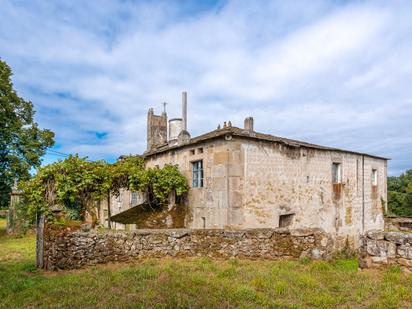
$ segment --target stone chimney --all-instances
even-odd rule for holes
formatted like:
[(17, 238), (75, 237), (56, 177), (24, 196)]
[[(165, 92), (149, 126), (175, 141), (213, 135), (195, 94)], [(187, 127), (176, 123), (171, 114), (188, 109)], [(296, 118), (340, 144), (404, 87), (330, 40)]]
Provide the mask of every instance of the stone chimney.
[(253, 117), (247, 117), (246, 119), (245, 117), (244, 124), (244, 129), (249, 132), (254, 132), (254, 121)]

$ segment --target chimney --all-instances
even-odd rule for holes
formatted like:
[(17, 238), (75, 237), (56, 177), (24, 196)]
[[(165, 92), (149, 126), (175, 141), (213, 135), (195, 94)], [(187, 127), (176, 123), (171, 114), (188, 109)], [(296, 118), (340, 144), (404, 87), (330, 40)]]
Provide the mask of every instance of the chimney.
[(187, 131), (187, 92), (183, 91), (185, 92), (182, 92), (182, 117), (183, 121), (182, 128), (183, 131)]
[(245, 117), (244, 124), (244, 129), (249, 132), (253, 132), (254, 130), (254, 121), (253, 117), (247, 117), (246, 119)]

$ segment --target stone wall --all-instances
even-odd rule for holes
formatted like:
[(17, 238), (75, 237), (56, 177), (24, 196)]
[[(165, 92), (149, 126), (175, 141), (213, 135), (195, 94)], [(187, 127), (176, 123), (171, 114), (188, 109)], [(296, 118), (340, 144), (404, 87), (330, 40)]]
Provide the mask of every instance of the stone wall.
[(412, 231), (412, 217), (385, 217), (385, 230), (390, 231)]
[(333, 249), (333, 243), (331, 238), (320, 229), (298, 229), (294, 230), (282, 229), (224, 230), (205, 229), (201, 230), (175, 229), (155, 230), (140, 230), (127, 232), (115, 231), (85, 231), (78, 227), (59, 227), (46, 225), (44, 231), (43, 254), (43, 268), (50, 270), (81, 268), (85, 266), (116, 261), (129, 261), (134, 259), (156, 257), (206, 257), (227, 258), (236, 257), (240, 258), (263, 259), (294, 258), (306, 257), (318, 259), (327, 259), (331, 256)]
[(365, 234), (362, 240), (362, 244), (360, 250), (360, 268), (369, 268), (380, 267), (388, 265), (398, 265), (407, 270), (412, 271), (412, 233), (394, 232), (370, 231)]

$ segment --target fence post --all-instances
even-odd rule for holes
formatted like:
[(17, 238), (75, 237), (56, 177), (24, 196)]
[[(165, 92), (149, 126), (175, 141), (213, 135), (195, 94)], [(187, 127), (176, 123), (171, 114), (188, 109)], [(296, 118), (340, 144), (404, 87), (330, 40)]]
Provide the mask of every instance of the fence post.
[(39, 268), (44, 268), (44, 234), (45, 220), (45, 216), (42, 214), (37, 214), (36, 219), (36, 267)]

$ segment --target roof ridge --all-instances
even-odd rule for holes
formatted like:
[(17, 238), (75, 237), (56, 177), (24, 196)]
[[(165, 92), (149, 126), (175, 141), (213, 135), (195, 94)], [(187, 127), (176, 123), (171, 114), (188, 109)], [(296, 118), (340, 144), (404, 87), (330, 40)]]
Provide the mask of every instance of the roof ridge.
[(225, 127), (216, 129), (197, 136), (196, 137), (192, 137), (188, 143), (180, 145), (174, 145), (170, 146), (166, 143), (160, 146), (155, 149), (144, 154), (144, 156), (149, 156), (153, 154), (160, 153), (168, 150), (177, 149), (186, 146), (222, 136), (228, 133), (231, 133), (239, 137), (255, 139), (259, 140), (263, 140), (271, 142), (280, 142), (290, 146), (305, 147), (323, 150), (335, 151), (344, 152), (361, 155), (372, 157), (380, 159), (389, 160), (389, 158), (382, 157), (365, 153), (348, 150), (332, 147), (315, 144), (310, 143), (298, 140), (286, 138), (270, 134), (257, 132), (256, 131), (250, 132), (242, 128), (234, 126), (227, 126)]

